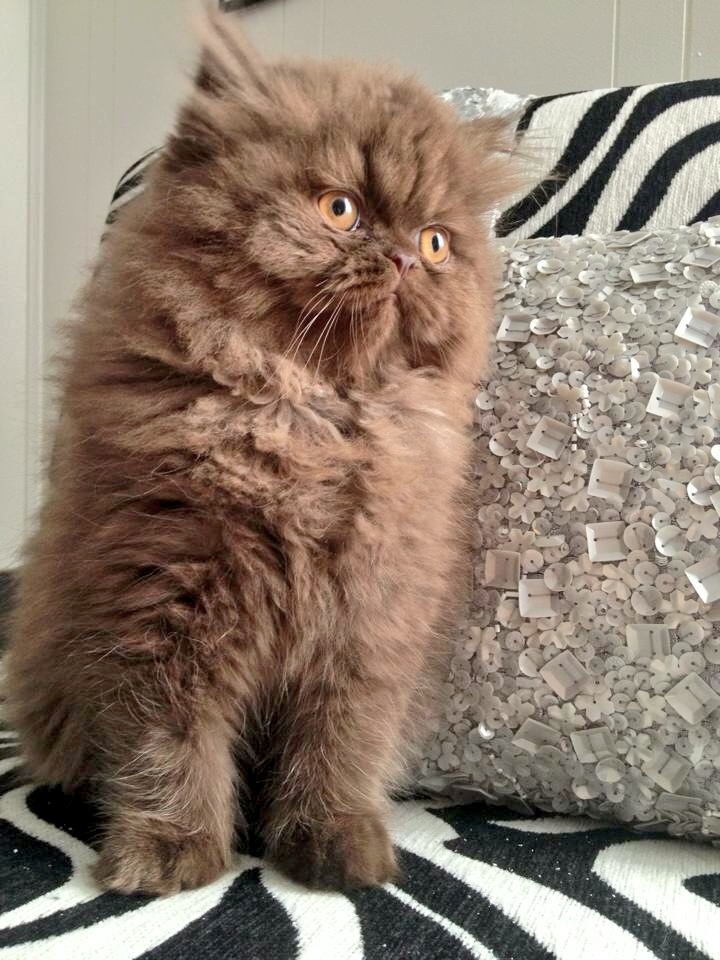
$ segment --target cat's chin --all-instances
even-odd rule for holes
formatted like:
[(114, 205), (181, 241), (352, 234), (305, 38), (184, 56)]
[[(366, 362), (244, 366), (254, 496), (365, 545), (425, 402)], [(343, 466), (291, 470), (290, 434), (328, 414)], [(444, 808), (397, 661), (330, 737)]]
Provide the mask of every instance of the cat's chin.
[(379, 295), (370, 302), (369, 309), (380, 310), (390, 309), (395, 310), (399, 309), (400, 299), (398, 291), (393, 290)]

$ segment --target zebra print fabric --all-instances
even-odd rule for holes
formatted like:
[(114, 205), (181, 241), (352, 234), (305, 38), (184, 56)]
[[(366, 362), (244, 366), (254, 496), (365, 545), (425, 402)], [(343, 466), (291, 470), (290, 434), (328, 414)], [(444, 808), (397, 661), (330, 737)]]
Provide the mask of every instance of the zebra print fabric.
[[(517, 130), (542, 171), (534, 188), (505, 211), (496, 227), (498, 235), (517, 239), (685, 225), (720, 214), (720, 80), (701, 80), (688, 82), (623, 88), (526, 99)], [(499, 92), (463, 87), (443, 95), (465, 116), (470, 118), (488, 109), (513, 108), (523, 99)], [(154, 149), (123, 174), (113, 197), (107, 222), (113, 222), (121, 207), (141, 191), (145, 172), (159, 151)]]
[(545, 174), (535, 188), (505, 211), (496, 232), (516, 239), (685, 225), (720, 214), (720, 79), (604, 90), (533, 99), (528, 102), (517, 126), (530, 151), (542, 159)]
[(311, 892), (290, 882), (259, 858), (238, 854), (231, 869), (208, 887), (161, 899), (103, 893), (91, 880), (96, 822), (93, 810), (55, 790), (17, 785), (12, 775), (19, 762), (14, 734), (0, 731), (0, 960), (233, 960), (581, 960), (708, 960), (720, 957), (720, 854), (711, 848), (632, 834), (618, 827), (561, 817), (526, 819), (526, 815), (479, 805), (397, 803), (390, 826), (405, 874), (402, 883), (345, 895)]

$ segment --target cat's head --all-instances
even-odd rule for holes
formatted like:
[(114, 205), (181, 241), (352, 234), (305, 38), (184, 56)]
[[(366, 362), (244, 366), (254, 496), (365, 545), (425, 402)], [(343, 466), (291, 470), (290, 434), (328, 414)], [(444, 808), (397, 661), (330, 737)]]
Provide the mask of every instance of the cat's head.
[(226, 336), (240, 326), (244, 337), (330, 376), (361, 379), (387, 364), (460, 369), (478, 367), (479, 341), (489, 312), (495, 267), (489, 249), (490, 213), (514, 186), (508, 123), (492, 119), (461, 124), (452, 109), (410, 77), (354, 63), (263, 62), (226, 18), (209, 17), (200, 68), (167, 146), (156, 190), (160, 190), (173, 243), (198, 282), (225, 299)]

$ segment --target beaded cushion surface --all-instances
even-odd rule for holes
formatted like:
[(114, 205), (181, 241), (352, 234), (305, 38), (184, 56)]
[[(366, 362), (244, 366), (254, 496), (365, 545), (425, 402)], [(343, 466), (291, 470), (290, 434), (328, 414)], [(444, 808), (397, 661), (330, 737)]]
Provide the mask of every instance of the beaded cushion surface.
[(419, 776), (424, 788), (453, 792), (461, 790), (559, 812), (581, 812), (689, 836), (720, 839), (720, 327), (720, 217), (694, 226), (660, 231), (502, 242), (504, 276), (497, 298), (497, 329), (492, 374), (476, 396), (475, 479), (479, 501), (472, 601), (458, 635), (449, 676)]

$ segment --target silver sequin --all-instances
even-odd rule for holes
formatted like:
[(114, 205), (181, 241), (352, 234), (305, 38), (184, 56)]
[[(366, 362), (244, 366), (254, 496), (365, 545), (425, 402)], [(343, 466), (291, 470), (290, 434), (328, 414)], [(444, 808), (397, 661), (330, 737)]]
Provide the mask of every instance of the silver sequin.
[(631, 824), (663, 824), (675, 835), (706, 838), (720, 833), (720, 638), (720, 363), (720, 218), (676, 230), (531, 240), (501, 248), (506, 267), (497, 298), (498, 339), (493, 372), (476, 395), (474, 474), (478, 495), (474, 589), (457, 640), (449, 677), (418, 775), (427, 788), (466, 783), (498, 799), (515, 795), (541, 808), (564, 813), (585, 811)]

